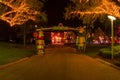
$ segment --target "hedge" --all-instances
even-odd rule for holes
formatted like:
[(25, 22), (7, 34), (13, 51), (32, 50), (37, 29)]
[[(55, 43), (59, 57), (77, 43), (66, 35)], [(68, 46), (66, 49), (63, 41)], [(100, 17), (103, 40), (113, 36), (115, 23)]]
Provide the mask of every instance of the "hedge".
[[(105, 58), (111, 58), (111, 54), (112, 56), (111, 52), (111, 48), (103, 48), (99, 50), (100, 57), (101, 56)], [(120, 57), (120, 46), (114, 46), (113, 49), (113, 57), (115, 58)]]

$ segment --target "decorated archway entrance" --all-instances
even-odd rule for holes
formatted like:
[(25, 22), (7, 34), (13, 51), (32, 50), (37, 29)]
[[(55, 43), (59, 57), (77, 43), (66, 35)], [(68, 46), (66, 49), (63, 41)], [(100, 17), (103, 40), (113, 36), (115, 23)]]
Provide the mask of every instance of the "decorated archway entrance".
[[(54, 27), (46, 28), (41, 28), (36, 30), (38, 34), (36, 42), (38, 53), (39, 54), (43, 54), (44, 52), (44, 47), (45, 43), (47, 43), (55, 45), (67, 44), (71, 43), (76, 44), (76, 43), (76, 39), (80, 38), (78, 36), (82, 37), (83, 38), (84, 38), (82, 34), (83, 30), (82, 32), (83, 29), (80, 29), (83, 27), (79, 28), (70, 28), (66, 26), (52, 26)], [(77, 39), (78, 43), (77, 41), (78, 44), (79, 42)], [(84, 44), (84, 42), (81, 43)], [(81, 38), (80, 39), (82, 42)], [(44, 35), (44, 39), (43, 38)], [(44, 31), (44, 34), (43, 33)], [(79, 33), (81, 34), (78, 34)]]

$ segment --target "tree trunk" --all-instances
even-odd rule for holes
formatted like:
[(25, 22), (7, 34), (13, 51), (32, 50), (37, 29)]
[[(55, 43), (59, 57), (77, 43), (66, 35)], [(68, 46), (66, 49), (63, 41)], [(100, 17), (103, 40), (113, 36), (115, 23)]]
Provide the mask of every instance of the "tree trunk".
[(23, 45), (26, 46), (26, 23), (23, 27)]

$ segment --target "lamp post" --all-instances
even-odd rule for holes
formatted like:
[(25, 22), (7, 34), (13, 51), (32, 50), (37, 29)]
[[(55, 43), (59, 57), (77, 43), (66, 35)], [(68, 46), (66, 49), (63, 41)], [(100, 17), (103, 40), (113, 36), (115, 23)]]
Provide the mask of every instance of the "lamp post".
[(111, 21), (111, 59), (115, 58), (114, 57), (113, 51), (114, 41), (114, 31), (113, 24), (113, 20), (117, 20), (116, 19), (114, 16), (110, 16), (110, 14), (108, 17)]

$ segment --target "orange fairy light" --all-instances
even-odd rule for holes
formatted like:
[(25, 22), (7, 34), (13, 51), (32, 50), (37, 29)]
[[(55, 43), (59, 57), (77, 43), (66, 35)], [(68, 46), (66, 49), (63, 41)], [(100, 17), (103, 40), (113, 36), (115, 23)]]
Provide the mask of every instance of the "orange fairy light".
[[(100, 5), (91, 10), (84, 11), (78, 10), (71, 12), (69, 13), (73, 14), (77, 14), (75, 13), (79, 14), (83, 15), (83, 16), (87, 14), (101, 14), (102, 13), (112, 15), (116, 17), (120, 18), (120, 6), (116, 5), (115, 3), (110, 1), (111, 0), (102, 0), (100, 3)], [(119, 1), (120, 3), (120, 0), (118, 0)], [(80, 1), (81, 1), (82, 0), (80, 0)]]
[(33, 20), (34, 21), (35, 20), (35, 16), (38, 14), (41, 14), (39, 12), (34, 10), (30, 9), (29, 5), (26, 3), (26, 0), (19, 0), (19, 4), (15, 5), (14, 2), (17, 0), (8, 0), (10, 1), (6, 0), (1, 0), (0, 3), (5, 4), (3, 5), (7, 6), (11, 8), (11, 10), (4, 13), (0, 16), (1, 19), (9, 23), (11, 25), (9, 26), (20, 25), (24, 23), (29, 20)]

